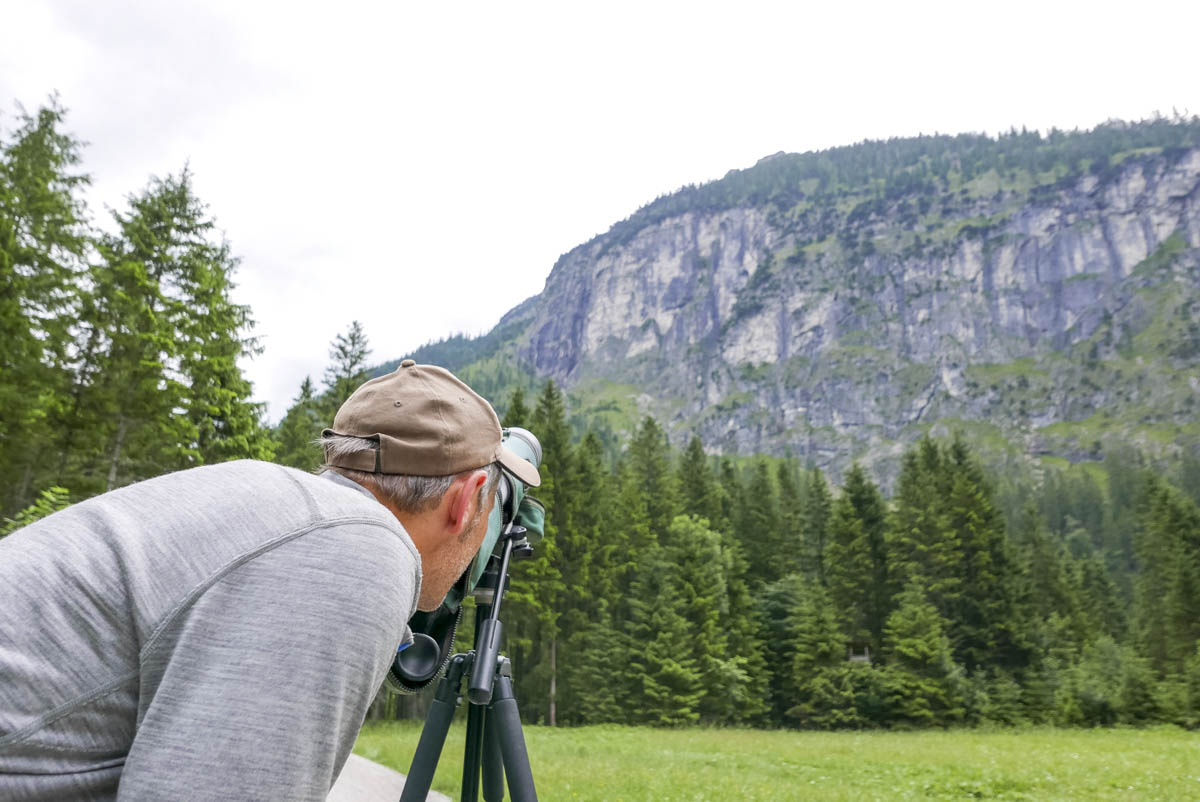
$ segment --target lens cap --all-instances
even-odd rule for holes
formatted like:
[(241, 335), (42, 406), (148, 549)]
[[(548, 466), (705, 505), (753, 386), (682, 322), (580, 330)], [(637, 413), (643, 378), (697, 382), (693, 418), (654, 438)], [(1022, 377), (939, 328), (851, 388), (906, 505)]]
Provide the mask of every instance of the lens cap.
[(439, 646), (433, 637), (424, 633), (413, 633), (413, 644), (398, 653), (393, 662), (393, 672), (413, 683), (426, 683), (435, 676), (441, 665), (441, 656)]

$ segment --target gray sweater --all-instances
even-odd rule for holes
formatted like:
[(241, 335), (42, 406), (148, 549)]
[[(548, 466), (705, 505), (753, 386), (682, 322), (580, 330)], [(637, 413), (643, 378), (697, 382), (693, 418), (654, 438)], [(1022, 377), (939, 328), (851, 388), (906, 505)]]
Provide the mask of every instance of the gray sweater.
[(420, 556), (397, 520), (363, 488), (336, 475), (315, 476), (266, 463), (242, 461), (169, 474), (79, 503), (0, 540), (0, 800), (210, 800), (323, 800), (336, 778), (399, 645), (412, 639), (407, 627), (420, 590)]

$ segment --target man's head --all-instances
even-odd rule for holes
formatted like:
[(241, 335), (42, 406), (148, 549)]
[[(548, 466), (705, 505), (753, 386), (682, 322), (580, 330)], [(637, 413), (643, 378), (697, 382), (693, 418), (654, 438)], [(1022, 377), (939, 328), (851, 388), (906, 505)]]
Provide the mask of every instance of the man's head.
[(434, 609), (476, 554), (485, 535), (500, 469), (505, 469), (532, 487), (541, 483), (536, 468), (502, 446), (500, 422), (490, 404), (446, 370), (405, 360), (395, 372), (366, 382), (341, 407), (331, 428), (322, 433), (326, 467), (368, 488), (400, 520), (421, 554), (423, 578), (419, 610)]

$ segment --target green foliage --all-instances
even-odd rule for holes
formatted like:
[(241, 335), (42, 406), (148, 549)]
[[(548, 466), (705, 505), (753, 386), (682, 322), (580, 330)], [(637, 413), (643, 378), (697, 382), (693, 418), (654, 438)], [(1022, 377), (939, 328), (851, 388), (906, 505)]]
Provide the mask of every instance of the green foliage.
[(847, 196), (853, 198), (847, 216), (864, 223), (885, 213), (889, 203), (905, 197), (934, 197), (967, 191), (966, 184), (989, 173), (1005, 176), (1005, 186), (1043, 198), (1053, 194), (1061, 182), (1090, 172), (1104, 177), (1118, 166), (1110, 156), (1149, 148), (1177, 159), (1200, 142), (1200, 117), (1155, 118), (1137, 123), (1109, 122), (1088, 131), (1011, 131), (995, 137), (977, 134), (939, 135), (872, 141), (805, 154), (780, 154), (706, 184), (689, 186), (649, 203), (602, 235), (601, 251), (629, 242), (643, 229), (684, 213), (713, 213), (744, 206), (766, 208), (778, 214), (818, 215)]
[(331, 423), (337, 411), (357, 387), (369, 378), (370, 374), (366, 361), (371, 351), (365, 331), (359, 321), (353, 321), (345, 334), (338, 334), (331, 345), (329, 353), (330, 363), (324, 374), (325, 393), (322, 398), (325, 416)]
[(834, 504), (829, 526), (826, 575), (831, 598), (839, 614), (841, 629), (856, 641), (865, 642), (878, 651), (882, 641), (883, 626), (891, 610), (891, 589), (888, 574), (887, 546), (885, 537), (886, 509), (882, 494), (856, 463), (846, 475), (843, 491)]
[(326, 406), (317, 396), (311, 378), (306, 375), (297, 397), (273, 433), (276, 445), (275, 462), (307, 471), (315, 470), (322, 463), (322, 456), (316, 442), (324, 428), (333, 422), (325, 416)]
[(73, 362), (72, 343), (80, 312), (81, 281), (87, 249), (86, 211), (78, 194), (89, 178), (76, 172), (81, 143), (61, 130), (66, 112), (55, 99), (35, 114), (20, 113), (16, 130), (6, 135), (0, 130), (0, 343), (0, 462), (7, 480), (0, 498), (0, 512), (17, 510), (32, 501), (37, 488), (53, 484), (46, 446), (56, 437), (55, 421), (71, 391)]
[(504, 428), (510, 427), (527, 428), (530, 413), (525, 403), (525, 395), (523, 387), (519, 385), (513, 390), (507, 409), (501, 422)]
[(964, 715), (963, 703), (966, 689), (962, 670), (954, 661), (946, 632), (946, 622), (917, 586), (911, 585), (899, 596), (897, 610), (889, 616), (885, 628), (885, 646), (888, 662), (884, 669), (884, 686), (889, 706), (889, 717), (895, 724), (909, 726), (947, 725), (959, 721)]
[(236, 360), (256, 353), (249, 308), (232, 302), (232, 276), (238, 263), (193, 189), (189, 170), (151, 182), (113, 214), (113, 228), (108, 234), (92, 229), (79, 192), (88, 179), (76, 172), (80, 143), (62, 130), (65, 112), (54, 100), (34, 115), (21, 114), (17, 131), (0, 137), (0, 338), (6, 343), (0, 358), (0, 469), (9, 479), (0, 501), (0, 512), (12, 512), (29, 504), (41, 489), (58, 486), (81, 498), (166, 471), (235, 458), (271, 458), (273, 445)]
[(57, 487), (52, 487), (43, 491), (34, 503), (22, 510), (13, 517), (4, 519), (0, 529), (0, 539), (32, 523), (57, 511), (65, 508), (71, 504), (69, 493), (65, 488)]

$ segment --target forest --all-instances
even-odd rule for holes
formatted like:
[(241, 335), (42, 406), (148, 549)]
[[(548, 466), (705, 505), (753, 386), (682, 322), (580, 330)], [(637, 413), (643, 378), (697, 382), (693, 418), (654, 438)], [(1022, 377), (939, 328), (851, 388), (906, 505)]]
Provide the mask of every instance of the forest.
[[(515, 564), (504, 625), (523, 714), (529, 721), (563, 725), (609, 722), (675, 726), (698, 724), (824, 729), (1040, 723), (1067, 726), (1167, 723), (1200, 727), (1200, 454), (1185, 449), (1171, 463), (1151, 462), (1127, 445), (1103, 444), (1101, 460), (1060, 467), (1030, 459), (1022, 468), (985, 466), (964, 436), (922, 439), (908, 446), (897, 483), (886, 496), (867, 470), (857, 465), (834, 483), (818, 468), (789, 459), (709, 454), (698, 437), (675, 449), (652, 417), (616, 438), (572, 424), (570, 395), (512, 365), (509, 386), (487, 388), (506, 425), (530, 428), (544, 445), (540, 499), (548, 506), (547, 534), (532, 559)], [(162, 473), (232, 459), (263, 459), (309, 471), (319, 467), (314, 439), (352, 389), (372, 374), (367, 333), (355, 322), (333, 342), (320, 385), (307, 378), (280, 424), (269, 426), (238, 363), (257, 352), (251, 310), (231, 299), (237, 262), (186, 171), (148, 181), (102, 231), (91, 222), (82, 198), (81, 143), (65, 131), (65, 111), (53, 101), (0, 133), (0, 474), (0, 536), (70, 503)]]

